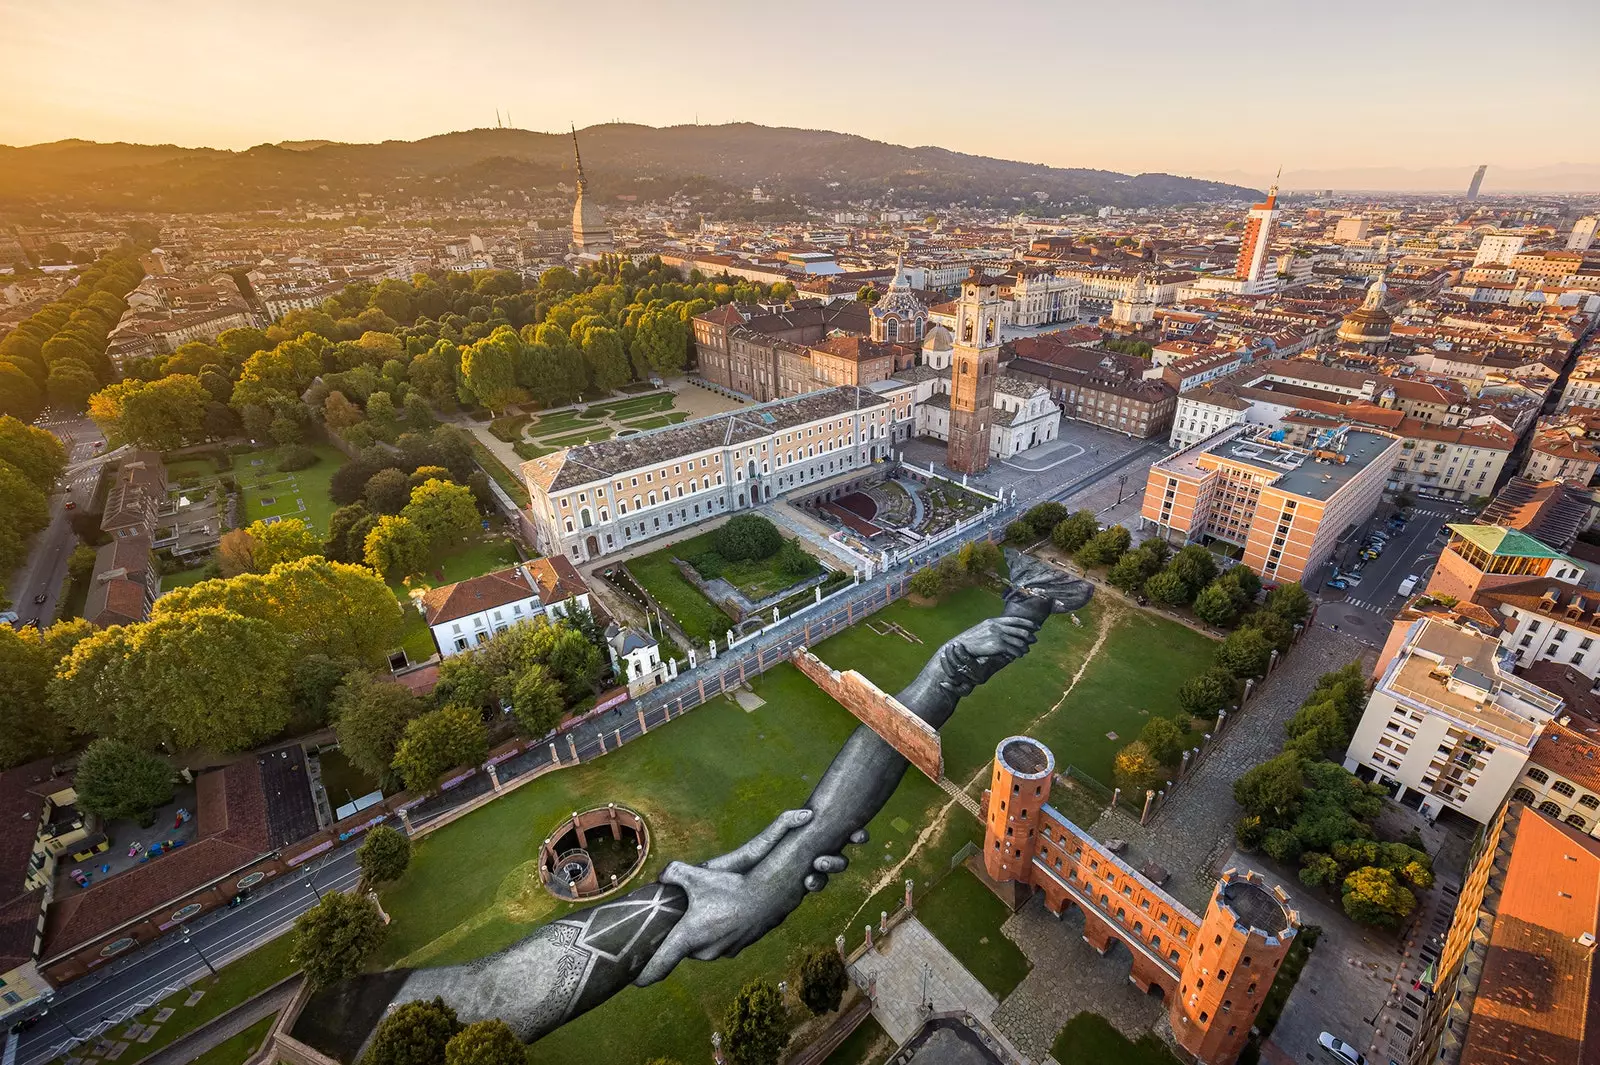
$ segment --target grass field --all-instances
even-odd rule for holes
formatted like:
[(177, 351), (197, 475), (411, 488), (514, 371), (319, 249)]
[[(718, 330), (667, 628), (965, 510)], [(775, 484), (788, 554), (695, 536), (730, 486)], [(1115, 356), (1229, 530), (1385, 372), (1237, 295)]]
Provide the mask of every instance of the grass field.
[(610, 402), (591, 408), (591, 411), (602, 410), (614, 418), (620, 420), (637, 417), (642, 414), (663, 412), (671, 410), (674, 404), (674, 397), (669, 392)]
[(633, 576), (675, 620), (687, 636), (702, 645), (714, 638), (722, 640), (733, 619), (703, 595), (697, 587), (683, 576), (671, 558), (679, 548), (669, 547), (629, 561), (626, 568)]
[(198, 583), (206, 578), (206, 565), (202, 565), (169, 574), (163, 574), (160, 578), (160, 591), (165, 592), (180, 587), (185, 587)]
[(826, 1060), (825, 1065), (881, 1065), (895, 1049), (893, 1041), (873, 1017), (868, 1016), (862, 1023)]
[(917, 906), (917, 918), (999, 999), (1004, 999), (1027, 975), (1030, 965), (1020, 949), (999, 930), (1010, 914), (1006, 906), (966, 868), (958, 868), (929, 892)]
[(525, 508), (530, 504), (530, 497), (525, 484), (518, 473), (512, 471), (502, 462), (480, 441), (469, 434), (470, 444), (475, 459), (479, 465), (507, 494), (518, 505)]
[(261, 1045), (278, 1015), (273, 1015), (258, 1021), (242, 1032), (211, 1049), (193, 1060), (192, 1065), (243, 1065)]
[(308, 469), (282, 473), (276, 469), (277, 449), (272, 448), (240, 453), (232, 456), (232, 470), (241, 494), (241, 524), (271, 517), (299, 517), (319, 533), (326, 533), (329, 519), (336, 506), (328, 492), (332, 476), (344, 459), (344, 455), (328, 444), (312, 445), (320, 460)]
[[(720, 575), (752, 601), (758, 601), (810, 578), (821, 572), (821, 566), (813, 560), (813, 567), (808, 573), (798, 576), (782, 572), (775, 567), (773, 559), (726, 562)], [(687, 561), (701, 554), (715, 551), (715, 532), (704, 534), (682, 541), (670, 549), (669, 553)]]
[[(569, 909), (539, 886), (536, 853), (544, 835), (572, 810), (615, 800), (639, 811), (650, 822), (654, 845), (641, 877), (656, 877), (667, 860), (702, 861), (749, 838), (781, 810), (802, 804), (856, 721), (788, 665), (752, 680), (765, 705), (749, 713), (721, 697), (601, 760), (540, 778), (419, 841), (410, 871), (384, 894), (394, 922), (379, 958), (384, 965), (433, 965), (465, 961), (502, 947)], [(659, 1055), (697, 1061), (735, 990), (753, 977), (789, 978), (803, 953), (844, 933), (854, 943), (865, 915), (894, 907), (907, 876), (924, 886), (949, 873), (952, 855), (981, 836), (981, 826), (920, 774), (909, 772), (869, 828), (871, 841), (852, 854), (852, 865), (740, 957), (709, 964), (687, 961), (662, 983), (630, 990), (543, 1039), (535, 1053), (556, 1060), (573, 1057), (634, 1065)], [(1047, 625), (1030, 655), (1006, 671), (1004, 684), (977, 688), (943, 730), (947, 774), (959, 783), (981, 788), (995, 745), (1006, 736), (1059, 724), (1049, 717), (1106, 624), (1110, 632), (1078, 687), (1095, 674), (1115, 642), (1148, 655), (1151, 634), (1128, 628), (1128, 612), (1091, 605), (1078, 628), (1062, 617)], [(894, 622), (923, 641), (919, 644), (860, 625), (817, 646), (817, 654), (835, 668), (858, 668), (890, 692), (908, 683), (940, 642), (1001, 609), (994, 592), (973, 586), (954, 593), (935, 608), (899, 602), (873, 616), (875, 622)], [(929, 922), (993, 987), (1020, 978), (1016, 958), (1006, 956), (996, 936), (999, 915), (970, 890), (978, 883), (969, 874), (955, 873), (924, 901)], [(1114, 706), (1076, 727), (1092, 734), (1112, 719), (1134, 730), (1140, 708), (1112, 692)], [(1176, 626), (1161, 621), (1157, 646), (1168, 656)]]
[(601, 426), (593, 426), (565, 436), (541, 439), (541, 444), (553, 448), (569, 447), (609, 440), (613, 434), (613, 429)]
[(1074, 1017), (1059, 1034), (1053, 1045), (1052, 1056), (1062, 1064), (1115, 1062), (1119, 1065), (1180, 1065), (1180, 1061), (1156, 1035), (1146, 1034), (1136, 1042), (1129, 1040), (1100, 1015), (1084, 1012)]

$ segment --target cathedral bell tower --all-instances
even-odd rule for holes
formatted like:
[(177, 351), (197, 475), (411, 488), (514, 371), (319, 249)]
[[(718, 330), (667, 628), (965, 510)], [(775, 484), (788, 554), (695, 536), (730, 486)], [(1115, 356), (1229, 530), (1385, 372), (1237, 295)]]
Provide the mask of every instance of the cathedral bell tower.
[(980, 268), (975, 268), (963, 282), (956, 310), (956, 333), (951, 365), (950, 428), (946, 463), (951, 470), (962, 473), (982, 473), (989, 465), (994, 386), (998, 370), (1000, 346), (1000, 322), (1003, 303), (998, 294), (998, 281), (984, 276)]

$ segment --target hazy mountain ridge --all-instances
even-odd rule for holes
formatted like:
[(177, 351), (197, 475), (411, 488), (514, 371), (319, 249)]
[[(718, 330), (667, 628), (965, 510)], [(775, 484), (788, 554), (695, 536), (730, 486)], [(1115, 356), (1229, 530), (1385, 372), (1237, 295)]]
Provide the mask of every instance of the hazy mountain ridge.
[[(408, 198), (505, 193), (507, 178), (534, 182), (541, 191), (573, 177), (571, 136), (510, 129), (475, 129), (421, 139), (363, 144), (288, 141), (238, 152), (159, 145), (65, 141), (22, 147), (0, 146), (0, 202), (175, 211), (266, 209), (305, 203), (340, 203), (360, 193)], [(1132, 207), (1189, 202), (1251, 199), (1261, 194), (1252, 188), (1165, 174), (1127, 175), (1105, 170), (1053, 167), (965, 154), (930, 146), (906, 147), (834, 132), (740, 124), (659, 128), (619, 123), (591, 127), (578, 133), (591, 190), (603, 197), (632, 192), (647, 181), (653, 192), (677, 183), (712, 184), (740, 191), (755, 186), (817, 205), (864, 198), (885, 199), (898, 206), (942, 206), (952, 203), (1005, 207), (1045, 201)]]

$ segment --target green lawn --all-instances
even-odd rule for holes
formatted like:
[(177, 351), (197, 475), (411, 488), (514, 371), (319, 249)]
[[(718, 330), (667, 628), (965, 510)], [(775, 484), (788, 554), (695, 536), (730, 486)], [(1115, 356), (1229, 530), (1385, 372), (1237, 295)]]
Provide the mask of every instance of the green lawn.
[(611, 429), (601, 426), (593, 426), (565, 436), (550, 438), (542, 438), (541, 443), (552, 448), (571, 447), (591, 443), (609, 440), (614, 433)]
[(916, 905), (917, 918), (999, 999), (1004, 999), (1027, 975), (1030, 965), (1020, 949), (1000, 932), (1001, 926), (1011, 915), (1006, 906), (966, 868), (958, 868), (942, 881)]
[(1146, 1033), (1136, 1042), (1130, 1041), (1106, 1020), (1096, 1014), (1085, 1012), (1074, 1017), (1058, 1035), (1053, 1045), (1052, 1056), (1063, 1065), (1097, 1065), (1114, 1062), (1118, 1065), (1181, 1065), (1180, 1061), (1156, 1035)]
[[(383, 965), (435, 965), (466, 961), (500, 948), (570, 909), (540, 887), (536, 853), (545, 834), (572, 810), (614, 801), (636, 809), (649, 821), (654, 842), (642, 878), (656, 877), (668, 860), (703, 861), (750, 838), (780, 811), (802, 803), (857, 722), (787, 664), (751, 681), (765, 705), (749, 713), (721, 697), (605, 758), (540, 778), (419, 841), (410, 870), (384, 893), (394, 923), (379, 958)], [(843, 933), (854, 944), (868, 915), (894, 907), (907, 876), (924, 886), (947, 874), (955, 851), (981, 838), (981, 825), (957, 807), (913, 856), (908, 849), (950, 799), (919, 773), (908, 772), (869, 829), (871, 842), (853, 852), (851, 866), (741, 956), (712, 963), (686, 962), (661, 984), (629, 990), (543, 1039), (535, 1053), (553, 1060), (572, 1058), (635, 1065), (659, 1055), (698, 1061), (737, 987), (756, 976), (790, 980), (803, 953)], [(1080, 628), (1054, 618), (1028, 656), (1006, 671), (1004, 683), (979, 687), (943, 731), (947, 774), (980, 787), (997, 742), (1030, 726), (1057, 703), (1106, 616), (1091, 605)], [(889, 691), (905, 685), (942, 641), (1001, 609), (996, 593), (976, 586), (955, 592), (937, 607), (897, 603), (873, 616), (874, 622), (895, 622), (922, 639), (921, 645), (859, 626), (817, 646), (817, 653), (834, 668), (859, 668)], [(928, 895), (929, 919), (987, 980), (1002, 984), (1009, 965), (995, 936), (998, 920), (983, 898), (965, 896), (978, 883), (967, 874), (951, 874), (945, 887)], [(1113, 692), (1130, 724), (1141, 717)]]
[[(813, 568), (806, 574), (795, 576), (780, 571), (774, 567), (775, 555), (772, 559), (731, 562), (725, 562), (721, 576), (752, 601), (758, 601), (810, 578), (823, 571), (821, 566), (813, 560)], [(681, 542), (668, 551), (687, 561), (701, 554), (715, 551), (715, 532), (700, 535)]]
[[(163, 1007), (171, 1007), (177, 1012), (161, 1025), (157, 1034), (147, 1043), (132, 1042), (118, 1061), (132, 1063), (144, 1059), (182, 1036), (271, 986), (295, 970), (289, 959), (292, 948), (292, 935), (283, 935), (221, 969), (218, 978), (205, 977), (193, 984), (193, 989), (206, 992), (201, 1001), (192, 1007), (183, 1005), (190, 992), (182, 990), (157, 1003), (134, 1020), (143, 1025), (153, 1024), (156, 1012)], [(121, 1039), (126, 1026), (120, 1026), (107, 1033)]]
[[(1210, 666), (1217, 642), (1174, 622), (1143, 611), (1124, 610), (1101, 651), (1058, 714), (1034, 734), (1057, 754), (1058, 763), (1075, 765), (1109, 787), (1113, 782), (1113, 761), (1116, 751), (1134, 739), (1151, 715), (1172, 716), (1180, 710), (1175, 696), (1180, 683)], [(1107, 732), (1116, 732), (1118, 739), (1108, 739)]]
[(243, 1065), (261, 1045), (277, 1018), (276, 1013), (257, 1022), (242, 1032), (211, 1049), (193, 1060), (192, 1065)]
[(536, 438), (566, 433), (583, 427), (593, 421), (579, 418), (576, 411), (562, 411), (557, 413), (538, 416), (523, 434), (530, 438)]
[(705, 597), (697, 587), (683, 576), (672, 559), (678, 548), (670, 546), (627, 562), (627, 568), (637, 582), (647, 590), (692, 640), (703, 645), (711, 639), (723, 640), (733, 621), (731, 617)]
[(307, 469), (282, 473), (276, 469), (278, 448), (270, 448), (235, 454), (232, 458), (232, 470), (241, 492), (241, 525), (269, 517), (300, 518), (319, 533), (326, 533), (329, 519), (336, 506), (329, 491), (332, 475), (345, 459), (345, 455), (328, 444), (312, 445), (320, 460)]
[(518, 505), (525, 508), (530, 504), (530, 497), (525, 484), (518, 473), (511, 470), (502, 462), (480, 441), (476, 437), (469, 434), (470, 445), (475, 459), (479, 465), (502, 489)]
[(647, 413), (657, 413), (672, 410), (674, 397), (669, 393), (664, 393), (605, 403), (599, 409), (605, 410), (611, 417), (621, 420)]
[(185, 587), (198, 583), (206, 578), (206, 564), (168, 574), (163, 574), (160, 579), (160, 589), (163, 593), (179, 587)]
[(332, 806), (336, 808), (379, 789), (379, 783), (351, 763), (340, 749), (325, 749), (318, 754), (322, 782)]
[(438, 652), (432, 634), (420, 612), (410, 605), (409, 599), (402, 602), (402, 629), (398, 646), (405, 651), (409, 663), (414, 665), (426, 661)]

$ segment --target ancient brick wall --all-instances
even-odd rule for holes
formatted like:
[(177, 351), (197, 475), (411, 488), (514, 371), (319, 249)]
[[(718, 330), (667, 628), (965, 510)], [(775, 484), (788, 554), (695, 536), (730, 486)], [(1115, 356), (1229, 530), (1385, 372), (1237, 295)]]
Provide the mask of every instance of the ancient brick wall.
[(933, 781), (942, 778), (942, 750), (937, 730), (856, 671), (836, 672), (807, 650), (796, 651), (793, 659), (798, 668), (820, 688), (872, 729)]

